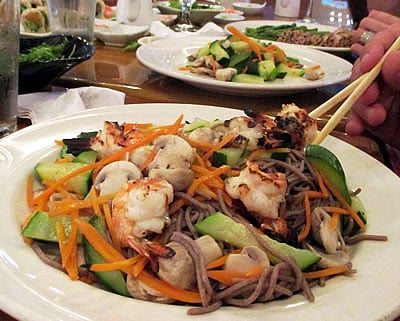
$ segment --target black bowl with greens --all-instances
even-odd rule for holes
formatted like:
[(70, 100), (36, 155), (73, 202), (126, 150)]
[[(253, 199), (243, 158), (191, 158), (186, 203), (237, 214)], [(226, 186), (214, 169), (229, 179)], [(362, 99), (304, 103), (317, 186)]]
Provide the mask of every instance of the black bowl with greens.
[(67, 35), (54, 35), (42, 38), (20, 39), (19, 70), (19, 93), (21, 94), (34, 92), (42, 89), (53, 82), (74, 66), (92, 57), (95, 51), (94, 47), (85, 40), (79, 37)]

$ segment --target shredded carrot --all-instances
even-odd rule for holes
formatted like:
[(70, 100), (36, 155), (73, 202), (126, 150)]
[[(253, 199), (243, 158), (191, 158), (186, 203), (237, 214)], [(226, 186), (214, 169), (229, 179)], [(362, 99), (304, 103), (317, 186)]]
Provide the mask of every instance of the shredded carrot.
[(346, 201), (340, 192), (332, 185), (328, 179), (322, 175), (321, 175), (325, 184), (329, 190), (334, 196), (349, 213), (349, 214), (359, 226), (362, 231), (365, 232), (366, 228), (365, 224), (359, 216)]
[(316, 171), (317, 180), (320, 188), (321, 192), (325, 198), (329, 196), (328, 190), (327, 189), (325, 185), (321, 175), (319, 171)]
[(91, 203), (93, 209), (95, 214), (99, 217), (103, 216), (102, 215), (98, 201), (97, 193), (93, 185), (91, 189), (90, 188), (89, 196)]
[(238, 253), (242, 250), (241, 249), (237, 249), (230, 252), (230, 253), (219, 258), (211, 262), (207, 265), (207, 269), (212, 269), (220, 267), (224, 265), (226, 261), (229, 254), (234, 253)]
[(107, 229), (109, 232), (113, 246), (118, 250), (120, 250), (121, 247), (120, 244), (117, 234), (117, 232), (113, 226), (112, 221), (112, 217), (110, 207), (106, 202), (104, 205), (103, 203), (103, 211), (107, 227)]
[(143, 270), (137, 277), (138, 280), (147, 286), (161, 293), (166, 296), (182, 302), (193, 303), (201, 303), (202, 301), (199, 292), (188, 291), (180, 289), (174, 287), (168, 283), (161, 280), (153, 276), (147, 272)]
[(64, 146), (64, 142), (61, 140), (55, 140), (55, 144), (59, 146)]
[(159, 136), (169, 134), (176, 134), (183, 125), (181, 123), (183, 118), (182, 114), (172, 125), (162, 126), (155, 128), (152, 133), (143, 138), (143, 139), (125, 147), (108, 157), (106, 157), (92, 164), (89, 164), (78, 169), (63, 177), (56, 182), (50, 186), (43, 192), (33, 200), (33, 204), (37, 204), (41, 201), (47, 201), (50, 195), (55, 192), (58, 186), (63, 184), (68, 181), (72, 178), (82, 173), (86, 172), (90, 170), (94, 170), (93, 176), (95, 177), (98, 170), (105, 165), (117, 160), (121, 159), (127, 153), (137, 148), (145, 145), (149, 143)]
[(230, 285), (234, 284), (236, 280), (243, 279), (247, 279), (253, 277), (258, 276), (264, 271), (265, 267), (258, 266), (253, 268), (246, 272), (240, 272), (225, 270), (211, 270), (207, 271), (207, 275), (211, 278), (216, 280), (226, 285)]
[(340, 207), (328, 206), (324, 206), (326, 207), (322, 207), (322, 209), (329, 213), (334, 213), (346, 215), (346, 214), (348, 215), (349, 214), (348, 210)]
[(216, 66), (216, 62), (213, 56), (214, 55), (209, 55), (210, 61), (210, 63), (212, 67), (212, 71), (215, 73), (217, 68)]
[(144, 269), (149, 260), (146, 257), (142, 256), (138, 256), (138, 260), (137, 261), (133, 266), (131, 270), (132, 275), (135, 277), (137, 277)]
[(318, 198), (325, 198), (323, 194), (323, 193), (316, 191), (308, 191), (307, 194), (309, 198), (309, 199)]
[(341, 215), (337, 212), (333, 212), (331, 216), (331, 220), (329, 222), (329, 229), (331, 230), (335, 230), (337, 227), (339, 220), (339, 216)]
[(350, 270), (349, 269), (346, 265), (340, 265), (335, 267), (327, 268), (322, 270), (310, 272), (304, 272), (304, 275), (306, 279), (312, 279), (325, 277), (335, 275), (344, 273)]
[(192, 196), (194, 195), (194, 191), (203, 183), (209, 179), (227, 173), (230, 169), (230, 167), (225, 165), (224, 165), (209, 173), (211, 174), (205, 175), (194, 180), (189, 188), (188, 187), (187, 193)]
[(316, 64), (318, 65), (314, 65), (308, 68), (311, 68), (309, 69), (315, 70), (320, 69), (320, 65)]
[(76, 222), (79, 229), (88, 241), (101, 256), (109, 263), (117, 261), (121, 261), (125, 259), (123, 255), (104, 239), (97, 231), (94, 227), (87, 222), (77, 219)]
[(191, 68), (192, 67), (186, 66), (182, 66), (178, 68), (180, 71), (189, 71)]
[[(69, 277), (73, 280), (78, 280), (78, 267), (76, 263), (76, 247), (69, 246), (69, 242), (66, 238), (64, 229), (62, 224), (59, 220), (56, 225), (56, 229), (57, 237), (59, 241), (59, 247), (61, 256), (62, 264)], [(74, 237), (72, 230), (69, 237), (72, 243), (72, 237)], [(76, 240), (76, 234), (75, 237)]]
[(305, 225), (303, 229), (299, 234), (298, 236), (298, 240), (299, 242), (305, 239), (308, 235), (311, 229), (311, 211), (309, 197), (307, 192), (304, 199), (305, 211), (306, 221)]
[(230, 32), (241, 40), (244, 41), (249, 44), (249, 45), (253, 52), (254, 51), (259, 61), (263, 60), (262, 59), (260, 45), (252, 39), (233, 26), (228, 26), (227, 28), (229, 32)]
[[(94, 200), (90, 198), (82, 200), (72, 199), (65, 199), (57, 201), (53, 201), (49, 202), (50, 207), (51, 205), (51, 210), (48, 211), (49, 217), (66, 214), (70, 213), (72, 209), (80, 209), (89, 208), (93, 207)], [(114, 198), (115, 194), (109, 194), (105, 195), (97, 196), (95, 202), (98, 206), (102, 205), (106, 203), (110, 200)]]
[(156, 155), (156, 153), (154, 149), (153, 149), (142, 165), (140, 169), (142, 171), (153, 161)]
[(138, 262), (141, 257), (140, 256), (136, 256), (121, 261), (117, 261), (109, 263), (100, 263), (91, 265), (90, 270), (96, 272), (100, 272), (116, 270), (121, 270), (122, 272), (129, 273), (130, 269)]
[(203, 157), (204, 160), (208, 160), (212, 155), (214, 152), (220, 149), (231, 141), (231, 140), (235, 138), (235, 135), (233, 134), (228, 134), (230, 135), (226, 135), (221, 141), (214, 145), (207, 151)]

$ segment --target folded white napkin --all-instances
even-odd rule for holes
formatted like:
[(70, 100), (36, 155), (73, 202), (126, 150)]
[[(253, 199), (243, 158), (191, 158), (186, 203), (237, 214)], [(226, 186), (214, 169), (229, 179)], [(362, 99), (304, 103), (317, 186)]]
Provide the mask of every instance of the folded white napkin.
[(81, 87), (79, 88), (69, 89), (65, 91), (46, 92), (42, 92), (20, 95), (18, 97), (18, 117), (31, 119), (32, 123), (37, 123), (58, 117), (87, 109), (118, 105), (123, 105), (125, 100), (125, 93), (106, 88), (96, 87)]
[(194, 36), (226, 36), (225, 31), (219, 26), (212, 22), (208, 22), (202, 27), (198, 30), (193, 32), (185, 31), (187, 32), (176, 32), (171, 29), (163, 23), (159, 21), (153, 21), (150, 27), (150, 33), (155, 36), (162, 37), (171, 37)]

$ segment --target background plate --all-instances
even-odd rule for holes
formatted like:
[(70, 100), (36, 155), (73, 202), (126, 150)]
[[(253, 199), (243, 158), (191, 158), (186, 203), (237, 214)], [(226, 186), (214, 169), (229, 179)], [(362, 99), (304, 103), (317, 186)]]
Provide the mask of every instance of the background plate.
[(167, 76), (179, 79), (200, 88), (212, 91), (235, 95), (259, 96), (272, 95), (279, 95), (303, 91), (310, 89), (318, 88), (347, 81), (350, 77), (352, 65), (345, 60), (327, 53), (300, 46), (281, 43), (277, 43), (286, 53), (289, 56), (300, 59), (300, 62), (307, 66), (314, 65), (320, 65), (325, 74), (323, 78), (315, 81), (311, 81), (304, 78), (296, 77), (287, 77), (284, 79), (279, 79), (263, 84), (252, 84), (218, 81), (211, 77), (193, 74), (188, 71), (178, 70), (187, 64), (187, 57), (194, 53), (207, 43), (217, 39), (214, 37), (192, 37), (170, 38), (147, 44), (138, 48), (136, 55), (139, 61), (147, 67)]
[[(227, 33), (231, 33), (227, 29), (228, 26), (233, 26), (242, 31), (243, 33), (247, 27), (254, 28), (259, 27), (265, 25), (269, 25), (274, 26), (290, 24), (295, 23), (300, 26), (304, 26), (308, 28), (316, 28), (320, 31), (326, 31), (333, 32), (338, 29), (337, 27), (325, 25), (309, 23), (305, 23), (292, 21), (270, 20), (251, 20), (247, 21), (243, 21), (228, 23), (224, 28)], [(320, 50), (329, 52), (344, 53), (350, 52), (350, 47), (331, 47), (313, 46), (299, 45), (302, 46)]]

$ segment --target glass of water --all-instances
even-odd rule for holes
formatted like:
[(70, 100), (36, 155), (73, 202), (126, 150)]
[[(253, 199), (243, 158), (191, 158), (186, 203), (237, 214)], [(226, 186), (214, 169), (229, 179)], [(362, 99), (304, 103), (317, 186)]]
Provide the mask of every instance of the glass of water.
[(191, 23), (190, 19), (190, 15), (193, 3), (196, 1), (194, 0), (181, 0), (181, 15), (180, 20), (175, 29), (177, 31), (185, 32), (186, 31), (195, 31), (197, 28)]
[(17, 111), (18, 89), (18, 66), (19, 44), (20, 20), (20, 12), (19, 1), (2, 0), (4, 1), (0, 1), (0, 43), (0, 138), (5, 136), (15, 131), (17, 127)]

